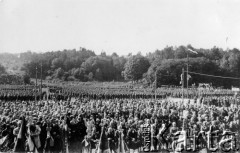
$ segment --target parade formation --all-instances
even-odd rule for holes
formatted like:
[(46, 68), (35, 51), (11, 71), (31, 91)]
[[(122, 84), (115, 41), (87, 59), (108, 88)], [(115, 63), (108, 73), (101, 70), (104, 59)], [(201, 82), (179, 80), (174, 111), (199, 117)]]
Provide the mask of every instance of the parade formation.
[(240, 98), (229, 90), (219, 90), (200, 92), (193, 89), (189, 89), (189, 96), (193, 99), (185, 100), (181, 100), (182, 90), (177, 88), (173, 89), (158, 88), (156, 98), (154, 93), (138, 91), (129, 89), (129, 91), (122, 89), (109, 90), (105, 89), (77, 89), (72, 87), (55, 90), (54, 94), (44, 100), (39, 91), (37, 100), (35, 102), (35, 93), (30, 86), (23, 88), (16, 87), (13, 89), (1, 88), (0, 117), (0, 148), (2, 152), (10, 151), (17, 152), (80, 152), (87, 153), (108, 151), (113, 153), (134, 152), (155, 152), (166, 151), (170, 152), (179, 151), (198, 151), (204, 148), (211, 150), (226, 151), (236, 151), (239, 147), (239, 114), (240, 116), (239, 106)]

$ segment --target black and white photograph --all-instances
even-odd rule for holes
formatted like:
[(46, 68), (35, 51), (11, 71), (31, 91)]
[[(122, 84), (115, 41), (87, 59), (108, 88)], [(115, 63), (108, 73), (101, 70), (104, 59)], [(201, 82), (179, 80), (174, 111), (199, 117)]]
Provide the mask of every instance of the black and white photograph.
[(0, 0), (0, 153), (151, 153), (240, 153), (240, 6), (240, 0)]

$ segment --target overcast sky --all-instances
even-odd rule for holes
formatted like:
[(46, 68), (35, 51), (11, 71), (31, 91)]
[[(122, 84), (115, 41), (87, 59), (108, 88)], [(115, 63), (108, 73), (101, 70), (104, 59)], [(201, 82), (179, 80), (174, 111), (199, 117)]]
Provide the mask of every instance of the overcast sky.
[[(131, 52), (135, 54), (140, 51), (143, 53), (152, 52), (158, 49), (162, 49), (167, 46), (175, 46), (191, 44), (195, 48), (211, 48), (215, 46), (226, 49), (227, 45), (230, 48), (240, 48), (240, 0), (0, 0), (0, 52), (23, 52), (29, 50), (37, 52), (53, 51), (67, 49), (72, 49), (82, 47), (93, 50), (98, 54), (103, 51), (110, 55), (113, 51), (121, 55), (126, 55)], [(228, 41), (225, 40), (228, 36)]]

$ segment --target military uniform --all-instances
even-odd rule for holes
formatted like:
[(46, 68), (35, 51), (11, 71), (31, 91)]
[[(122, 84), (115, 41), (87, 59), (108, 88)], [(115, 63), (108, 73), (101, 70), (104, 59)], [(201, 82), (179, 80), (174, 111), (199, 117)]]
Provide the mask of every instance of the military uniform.
[(127, 135), (128, 139), (128, 145), (129, 149), (135, 150), (138, 149), (139, 145), (138, 131), (132, 128), (130, 128)]

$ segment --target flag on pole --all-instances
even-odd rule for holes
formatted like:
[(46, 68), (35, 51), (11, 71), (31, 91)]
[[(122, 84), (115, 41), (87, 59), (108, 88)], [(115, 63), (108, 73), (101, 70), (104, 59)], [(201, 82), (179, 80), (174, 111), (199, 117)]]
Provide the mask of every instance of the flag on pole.
[(105, 128), (103, 125), (102, 130), (99, 142), (99, 147), (97, 153), (110, 153), (109, 143), (108, 142), (107, 135), (105, 133)]
[(180, 75), (181, 79), (180, 84), (184, 83), (183, 82), (183, 74)]
[(24, 117), (22, 117), (21, 127), (20, 128), (17, 138), (13, 151), (14, 152), (24, 152), (25, 150), (25, 145), (26, 139), (25, 135), (27, 131), (26, 126), (26, 122)]
[(123, 134), (121, 131), (120, 134), (118, 145), (118, 148), (117, 153), (126, 153), (130, 150), (129, 149), (127, 145), (124, 140)]
[(6, 140), (8, 136), (6, 136), (0, 139), (0, 145), (1, 147), (2, 143), (3, 145)]
[(70, 122), (68, 118), (66, 118), (66, 120), (67, 124), (65, 125), (64, 125), (65, 139), (65, 147), (66, 153), (69, 153), (69, 142), (68, 144), (69, 131), (68, 124), (69, 126)]
[(189, 51), (195, 54), (199, 54), (197, 52), (189, 48), (188, 47), (188, 51)]
[(187, 80), (188, 80), (192, 78), (188, 73)]

